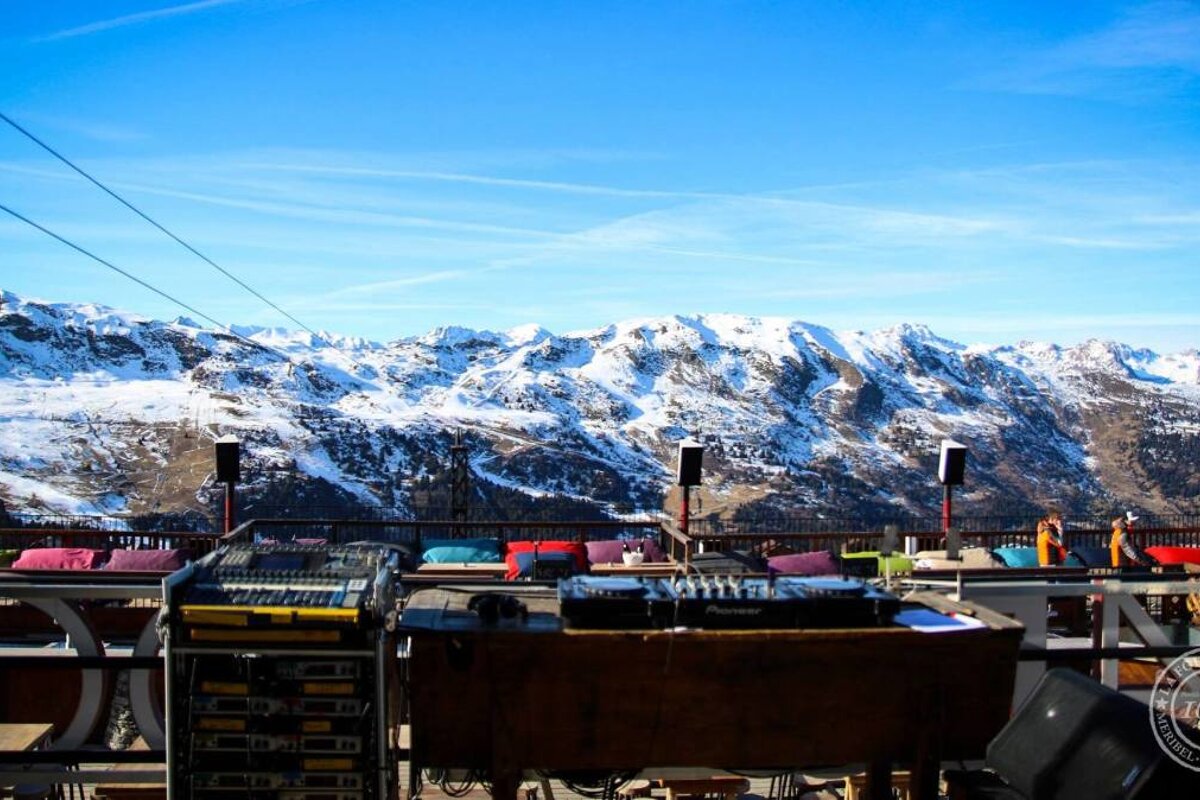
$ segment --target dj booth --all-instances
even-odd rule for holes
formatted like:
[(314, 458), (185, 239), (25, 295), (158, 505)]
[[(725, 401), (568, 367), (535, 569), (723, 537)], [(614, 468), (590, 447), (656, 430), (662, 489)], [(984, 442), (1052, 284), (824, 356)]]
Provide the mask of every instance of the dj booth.
[[(627, 771), (659, 767), (699, 767), (736, 770), (865, 765), (871, 784), (868, 797), (890, 797), (891, 765), (910, 767), (915, 798), (934, 798), (940, 761), (982, 758), (988, 742), (1008, 720), (1022, 626), (985, 609), (955, 603), (933, 594), (915, 596), (905, 606), (969, 615), (985, 624), (947, 633), (932, 633), (881, 623), (862, 627), (755, 628), (732, 624), (700, 629), (665, 624), (631, 626), (625, 604), (609, 604), (618, 621), (607, 629), (574, 597), (549, 588), (507, 588), (501, 592), (477, 586), (446, 586), (417, 591), (407, 602), (398, 633), (411, 637), (409, 670), (412, 768), (476, 769), (489, 777), (495, 800), (513, 800), (524, 770)], [(676, 596), (706, 594), (711, 599), (745, 597), (746, 585), (682, 587)]]

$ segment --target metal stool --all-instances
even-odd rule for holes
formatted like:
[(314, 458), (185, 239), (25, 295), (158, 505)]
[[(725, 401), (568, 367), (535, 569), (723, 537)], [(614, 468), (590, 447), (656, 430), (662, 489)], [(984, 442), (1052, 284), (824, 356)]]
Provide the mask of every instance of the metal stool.
[(56, 787), (46, 784), (19, 784), (13, 787), (12, 794), (13, 800), (48, 800)]

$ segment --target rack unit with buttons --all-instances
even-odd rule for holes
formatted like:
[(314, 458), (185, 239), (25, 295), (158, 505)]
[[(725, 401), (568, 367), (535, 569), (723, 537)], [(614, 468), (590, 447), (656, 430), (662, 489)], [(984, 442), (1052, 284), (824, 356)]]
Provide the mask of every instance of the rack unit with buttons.
[(395, 556), (384, 550), (290, 545), (227, 546), (173, 575), (165, 581), (169, 800), (388, 800), (395, 784), (389, 668), (394, 660), (394, 594)]

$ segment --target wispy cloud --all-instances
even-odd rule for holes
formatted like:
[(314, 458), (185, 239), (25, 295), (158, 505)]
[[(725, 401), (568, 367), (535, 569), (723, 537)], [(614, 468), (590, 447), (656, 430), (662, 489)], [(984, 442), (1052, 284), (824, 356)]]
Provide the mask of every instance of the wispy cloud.
[(1135, 7), (1104, 29), (1070, 39), (1048, 48), (1014, 55), (1012, 65), (977, 79), (972, 83), (983, 88), (1034, 94), (1083, 95), (1097, 94), (1129, 100), (1172, 93), (1195, 83), (1200, 73), (1200, 6), (1186, 0), (1165, 0)]
[(1176, 242), (1164, 241), (1154, 241), (1145, 236), (1134, 238), (1124, 239), (1108, 237), (1085, 236), (1047, 235), (1037, 235), (1036, 239), (1050, 244), (1076, 248), (1107, 250), (1145, 251), (1168, 248), (1173, 246)]
[(950, 316), (935, 316), (924, 321), (935, 329), (962, 329), (983, 333), (1008, 334), (1043, 334), (1049, 332), (1072, 330), (1101, 330), (1115, 328), (1134, 330), (1152, 328), (1193, 328), (1200, 332), (1200, 314), (1192, 313), (1154, 313), (1059, 314), (1036, 317), (1010, 314), (978, 315), (970, 317)]
[(343, 288), (330, 293), (326, 298), (333, 299), (349, 298), (364, 295), (379, 295), (416, 286), (455, 280), (469, 276), (472, 272), (465, 270), (440, 270), (401, 278), (367, 283)]
[(18, 115), (22, 121), (41, 127), (46, 127), (68, 132), (93, 141), (108, 143), (142, 142), (150, 138), (147, 133), (127, 125), (38, 113), (24, 112)]
[(929, 294), (942, 294), (1002, 281), (1002, 275), (986, 271), (945, 270), (941, 271), (894, 271), (866, 274), (861, 272), (845, 271), (840, 273), (809, 275), (801, 286), (765, 288), (761, 287), (745, 288), (731, 291), (739, 296), (749, 298), (758, 296), (779, 299), (801, 300), (806, 299), (882, 298)]
[(410, 180), (468, 184), (486, 186), (614, 197), (663, 198), (682, 198), (711, 196), (703, 193), (631, 189), (591, 184), (498, 177), (460, 173), (356, 167), (324, 166), (271, 163), (249, 163), (248, 168), (351, 177), (393, 178)]
[(550, 239), (562, 234), (545, 230), (388, 213), (341, 207), (337, 208), (236, 198), (199, 192), (183, 191), (132, 183), (109, 183), (113, 187), (140, 193), (178, 198), (209, 204), (279, 216), (342, 224), (411, 228), (448, 231), (462, 233), (503, 235)]
[[(675, 192), (669, 184), (636, 189), (570, 180), (577, 172), (569, 166), (547, 171), (496, 163), (497, 177), (478, 161), (422, 169), (420, 157), (403, 154), (310, 153), (294, 158), (267, 151), (160, 159), (116, 159), (87, 164), (91, 170), (227, 266), (270, 275), (286, 308), (304, 318), (322, 318), (321, 327), (361, 331), (366, 324), (389, 331), (464, 319), (553, 322), (572, 328), (629, 317), (704, 310), (795, 316), (831, 325), (840, 316), (857, 329), (878, 314), (893, 322), (935, 319), (951, 297), (982, 305), (980, 315), (933, 326), (955, 338), (1043, 335), (1060, 337), (1072, 312), (1084, 314), (1075, 330), (1134, 330), (1143, 321), (1177, 340), (1192, 330), (1182, 307), (1121, 319), (1105, 314), (1087, 317), (1103, 284), (1129, 279), (1133, 260), (1146, 275), (1186, 283), (1186, 260), (1199, 242), (1200, 168), (1187, 159), (1038, 162), (977, 169), (921, 170), (881, 184), (870, 182), (802, 193)], [(69, 184), (79, 178), (34, 159), (0, 163), (0, 193), (22, 191), (31, 211), (117, 260), (143, 257), (125, 238), (139, 230), (137, 222)], [(63, 214), (63, 198), (86, 201), (74, 205), (96, 230), (79, 232)], [(1030, 311), (1042, 295), (1056, 295), (1060, 287), (1072, 287), (1050, 312)], [(187, 262), (166, 244), (155, 268)], [(173, 281), (204, 281), (182, 266), (170, 274)], [(1056, 288), (1030, 299), (1031, 287), (1046, 279)], [(317, 169), (290, 169), (295, 162), (315, 164)]]
[(202, 12), (213, 8), (245, 2), (245, 0), (200, 0), (194, 2), (120, 16), (58, 31), (39, 37), (35, 41), (53, 41), (83, 36), (146, 22)]

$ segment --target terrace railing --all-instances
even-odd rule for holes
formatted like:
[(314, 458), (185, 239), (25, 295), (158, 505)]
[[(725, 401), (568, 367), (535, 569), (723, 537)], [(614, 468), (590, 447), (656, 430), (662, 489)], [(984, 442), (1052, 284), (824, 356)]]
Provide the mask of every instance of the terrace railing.
[(383, 542), (407, 545), (418, 551), (427, 540), (483, 537), (499, 539), (503, 542), (525, 540), (566, 540), (586, 542), (604, 539), (654, 537), (668, 554), (680, 561), (686, 560), (693, 541), (672, 524), (657, 520), (511, 521), (401, 520), (384, 521), (366, 520), (311, 520), (250, 520), (222, 538), (222, 542), (249, 543), (268, 541), (321, 542), (332, 544), (344, 544), (359, 541)]
[[(691, 525), (688, 530), (693, 539), (707, 550), (748, 550), (761, 553), (780, 552), (803, 552), (826, 550), (836, 553), (878, 550), (884, 538), (883, 531), (823, 532), (785, 531), (769, 532), (725, 532), (718, 534), (699, 532)], [(1137, 540), (1143, 547), (1164, 546), (1200, 547), (1200, 526), (1140, 528), (1134, 532)], [(962, 532), (963, 546), (979, 546), (991, 549), (999, 547), (1033, 547), (1036, 541), (1036, 531), (1032, 528), (1021, 531), (998, 530)], [(1064, 536), (1067, 549), (1074, 547), (1108, 548), (1112, 534), (1110, 528), (1066, 530)], [(898, 533), (901, 549), (912, 539), (911, 549), (917, 551), (940, 550), (946, 546), (942, 533), (899, 529)]]
[(50, 547), (74, 547), (95, 549), (110, 552), (115, 549), (181, 549), (189, 551), (193, 558), (197, 558), (213, 550), (221, 541), (221, 534), (186, 532), (140, 532), (121, 530), (22, 528), (2, 528), (0, 532), (0, 550), (19, 550)]

